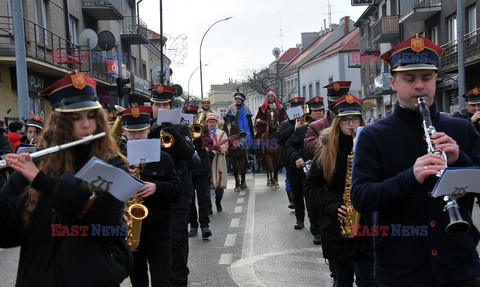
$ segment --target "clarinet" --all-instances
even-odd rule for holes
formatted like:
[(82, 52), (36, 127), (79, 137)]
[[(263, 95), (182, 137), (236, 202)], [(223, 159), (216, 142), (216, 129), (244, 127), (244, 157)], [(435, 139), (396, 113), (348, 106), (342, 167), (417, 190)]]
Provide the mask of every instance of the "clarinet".
[[(444, 201), (447, 202), (444, 208), (444, 211), (448, 211), (450, 222), (445, 229), (448, 234), (462, 234), (466, 232), (470, 229), (470, 224), (462, 219), (459, 212), (459, 208), (458, 204), (456, 200), (464, 195), (460, 193), (453, 193), (444, 197)], [(427, 143), (427, 152), (439, 155), (441, 155), (444, 161), (445, 167), (447, 167), (447, 158), (445, 152), (435, 148), (433, 143), (432, 136), (436, 131), (432, 123), (430, 115), (430, 111), (426, 104), (424, 97), (418, 97), (417, 99), (420, 113), (423, 119), (423, 126), (425, 134), (425, 138)], [(441, 170), (436, 173), (436, 177), (441, 177), (443, 173), (444, 169)]]

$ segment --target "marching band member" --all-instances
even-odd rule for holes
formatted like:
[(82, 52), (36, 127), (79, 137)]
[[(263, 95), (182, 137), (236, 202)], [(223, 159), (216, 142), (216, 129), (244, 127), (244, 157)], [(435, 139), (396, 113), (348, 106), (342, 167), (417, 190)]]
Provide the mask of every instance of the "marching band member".
[[(178, 201), (181, 196), (181, 188), (180, 181), (174, 169), (174, 165), (173, 160), (168, 153), (161, 151), (160, 162), (150, 162), (140, 167), (140, 179), (144, 181), (145, 185), (141, 190), (137, 192), (137, 196), (143, 199), (143, 203), (148, 210), (148, 216), (142, 221), (140, 242), (136, 251), (133, 251), (134, 263), (134, 268), (130, 278), (132, 286), (150, 286), (149, 281), (148, 271), (150, 271), (150, 278), (151, 286), (170, 286), (171, 243), (170, 240), (170, 205)], [(125, 135), (128, 141), (147, 139), (150, 131), (150, 119), (151, 107), (147, 106), (136, 106), (125, 109), (121, 114)]]
[(26, 120), (26, 133), (24, 137), (22, 137), (20, 145), (17, 146), (17, 151), (19, 147), (23, 147), (27, 146), (36, 145), (38, 139), (45, 124), (45, 120), (40, 116), (38, 115), (34, 115)]
[[(357, 286), (376, 286), (373, 276), (373, 262), (372, 241), (371, 237), (362, 237), (344, 238), (341, 233), (341, 223), (347, 216), (346, 211), (347, 207), (343, 197), (347, 190), (346, 182), (350, 180), (351, 172), (348, 161), (354, 160), (351, 155), (353, 144), (353, 137), (359, 125), (365, 125), (362, 115), (362, 101), (348, 93), (331, 104), (328, 108), (335, 114), (331, 127), (322, 131), (321, 139), (322, 143), (318, 145), (312, 165), (306, 179), (306, 193), (310, 194), (313, 207), (320, 212), (320, 231), (322, 242), (323, 257), (329, 260), (329, 265), (334, 265), (336, 286), (353, 286), (355, 273)], [(362, 214), (360, 218), (360, 224), (369, 226), (373, 225), (371, 215)]]
[[(83, 236), (75, 236), (74, 228), (94, 224), (105, 226), (124, 226), (123, 217), (124, 202), (119, 201), (108, 192), (95, 192), (86, 184), (74, 177), (75, 173), (94, 156), (112, 165), (127, 170), (126, 159), (120, 152), (109, 133), (106, 117), (98, 100), (95, 89), (96, 82), (80, 72), (73, 71), (38, 94), (49, 100), (53, 110), (37, 145), (39, 150), (78, 140), (90, 135), (106, 132), (106, 136), (99, 139), (46, 155), (33, 162), (28, 153), (8, 154), (6, 158), (14, 172), (0, 191), (0, 216), (2, 220), (0, 231), (0, 247), (4, 248), (17, 246), (21, 247), (16, 286), (118, 286), (127, 276), (133, 264), (133, 259), (122, 235), (101, 237)], [(109, 260), (109, 266), (103, 265), (105, 253), (117, 260)], [(62, 232), (55, 232), (54, 225), (62, 227)], [(109, 251), (100, 249), (100, 243), (108, 247)]]
[(158, 85), (151, 88), (152, 116), (152, 127), (148, 137), (151, 138), (160, 138), (161, 132), (170, 134), (174, 139), (174, 143), (171, 147), (163, 148), (174, 160), (174, 167), (182, 185), (182, 195), (179, 201), (171, 205), (171, 225), (170, 225), (172, 249), (171, 279), (170, 284), (176, 286), (187, 286), (189, 270), (187, 265), (189, 248), (188, 243), (188, 225), (190, 205), (193, 190), (191, 174), (187, 165), (193, 158), (196, 154), (192, 141), (188, 127), (183, 124), (174, 124), (166, 122), (157, 125), (157, 118), (161, 110), (168, 110), (172, 109), (171, 103), (176, 91), (175, 86), (162, 85)]

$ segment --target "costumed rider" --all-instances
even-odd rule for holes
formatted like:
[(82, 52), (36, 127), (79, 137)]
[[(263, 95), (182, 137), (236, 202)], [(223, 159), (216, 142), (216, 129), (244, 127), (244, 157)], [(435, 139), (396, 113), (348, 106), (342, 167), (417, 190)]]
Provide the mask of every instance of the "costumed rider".
[(249, 161), (253, 161), (253, 157), (251, 149), (253, 142), (253, 135), (254, 135), (253, 131), (252, 114), (248, 106), (243, 102), (247, 99), (245, 95), (239, 91), (239, 88), (237, 88), (237, 91), (234, 96), (235, 103), (230, 106), (227, 112), (227, 115), (234, 116), (238, 123), (240, 129), (246, 132), (246, 136), (239, 141), (243, 143), (241, 144), (246, 144), (248, 147), (248, 155)]
[(209, 113), (217, 114), (213, 108), (211, 106), (211, 102), (209, 98), (203, 98), (201, 101), (201, 109), (198, 109), (198, 111), (196, 117), (195, 123), (198, 123), (202, 125), (206, 125), (206, 118)]
[(273, 89), (268, 89), (266, 94), (267, 98), (258, 109), (257, 114), (255, 118), (255, 123), (256, 131), (255, 138), (260, 138), (262, 134), (266, 131), (268, 123), (268, 114), (272, 111), (277, 113), (277, 119), (280, 124), (285, 120), (286, 116), (285, 108), (282, 105), (278, 99)]
[(181, 124), (173, 124), (169, 122), (165, 122), (157, 123), (158, 115), (164, 110), (169, 110), (173, 108), (171, 105), (174, 95), (180, 95), (182, 92), (176, 92), (176, 87), (167, 85), (157, 85), (151, 88), (152, 114), (151, 131), (148, 138), (160, 138), (160, 133), (167, 133), (173, 136), (174, 143), (171, 147), (161, 148), (173, 157), (176, 172), (182, 184), (182, 196), (179, 201), (171, 205), (171, 225), (170, 225), (172, 249), (171, 280), (170, 284), (176, 286), (187, 286), (189, 270), (187, 266), (189, 246), (188, 245), (188, 217), (193, 188), (192, 185), (191, 173), (187, 166), (189, 161), (198, 160), (198, 156), (193, 145), (188, 126)]
[[(143, 166), (139, 166), (140, 170), (140, 178), (145, 184), (141, 190), (137, 192), (137, 196), (143, 199), (142, 203), (148, 210), (148, 215), (142, 220), (140, 242), (136, 250), (132, 252), (134, 259), (134, 270), (129, 276), (133, 287), (138, 286), (149, 286), (149, 275), (147, 270), (150, 270), (151, 286), (169, 286), (170, 274), (171, 253), (170, 230), (170, 208), (171, 204), (177, 202), (181, 196), (181, 186), (180, 181), (174, 169), (174, 163), (172, 158), (169, 154), (162, 150), (160, 156), (160, 161), (147, 163)], [(142, 140), (147, 139), (150, 128), (150, 123), (151, 106), (134, 106), (128, 108), (121, 112), (124, 133), (128, 141)], [(126, 154), (127, 150), (122, 151)]]

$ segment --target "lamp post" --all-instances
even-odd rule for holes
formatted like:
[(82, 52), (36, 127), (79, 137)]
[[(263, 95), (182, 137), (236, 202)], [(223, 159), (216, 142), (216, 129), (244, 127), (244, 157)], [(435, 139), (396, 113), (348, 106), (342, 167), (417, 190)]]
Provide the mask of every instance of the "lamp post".
[[(190, 95), (190, 88), (189, 90), (190, 81), (195, 72), (201, 67), (201, 66), (200, 66), (196, 68), (191, 74), (189, 78), (187, 87), (188, 95)], [(207, 66), (208, 64), (209, 63), (203, 65), (203, 66)]]
[(202, 68), (202, 64), (201, 53), (203, 41), (206, 35), (213, 26), (218, 23), (224, 21), (231, 19), (233, 17), (228, 17), (217, 21), (210, 26), (206, 31), (203, 36), (201, 40), (199, 51), (200, 65), (199, 64), (200, 74), (201, 93), (201, 99), (203, 99), (203, 87)]

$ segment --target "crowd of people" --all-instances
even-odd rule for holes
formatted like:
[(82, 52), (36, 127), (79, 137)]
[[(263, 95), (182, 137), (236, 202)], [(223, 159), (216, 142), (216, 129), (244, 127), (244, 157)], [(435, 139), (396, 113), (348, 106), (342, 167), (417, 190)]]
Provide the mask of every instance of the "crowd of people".
[[(379, 120), (371, 113), (367, 120), (363, 119), (362, 100), (349, 93), (350, 81), (335, 81), (326, 85), (327, 98), (316, 96), (307, 101), (302, 97), (291, 98), (286, 104), (291, 108), (302, 107), (304, 116), (291, 118), (273, 90), (268, 90), (254, 120), (243, 93), (237, 91), (226, 115), (234, 118), (240, 132), (232, 136), (230, 128), (218, 126), (221, 120), (206, 97), (199, 106), (186, 105), (182, 112), (192, 115), (199, 130), (181, 123), (161, 122), (160, 112), (172, 109), (177, 87), (162, 84), (151, 87), (151, 105), (126, 107), (107, 117), (98, 100), (93, 79), (75, 70), (38, 94), (51, 102), (53, 110), (47, 122), (39, 115), (7, 124), (0, 122), (0, 154), (10, 166), (1, 173), (0, 210), (0, 248), (21, 246), (17, 286), (118, 286), (128, 276), (133, 286), (188, 286), (188, 269), (189, 241), (200, 234), (205, 241), (216, 233), (208, 217), (215, 212), (223, 212), (222, 199), (228, 180), (227, 158), (233, 137), (235, 147), (243, 146), (248, 156), (255, 155), (251, 146), (269, 129), (270, 112), (275, 114), (279, 124), (276, 134), (286, 175), (286, 192), (290, 208), (295, 210), (294, 230), (304, 229), (307, 215), (314, 245), (320, 245), (335, 286), (448, 286), (480, 286), (480, 260), (476, 249), (480, 235), (472, 221), (473, 195), (469, 193), (450, 202), (457, 218), (471, 227), (448, 235), (445, 230), (452, 224), (443, 199), (431, 195), (439, 176), (447, 166), (462, 168), (480, 165), (480, 88), (475, 87), (463, 95), (466, 100), (465, 109), (451, 116), (440, 113), (435, 100), (435, 85), (442, 49), (419, 35), (401, 42), (382, 56), (388, 60), (391, 74), (390, 82), (398, 100), (392, 113)], [(123, 233), (97, 238), (88, 232), (82, 236), (52, 236), (52, 226), (57, 225), (69, 232), (93, 225), (117, 227), (122, 230), (131, 228), (134, 214), (125, 213), (126, 202), (74, 176), (93, 156), (125, 171), (134, 172), (143, 185), (132, 197), (148, 211), (138, 235), (139, 244), (129, 249)], [(128, 161), (128, 143), (157, 138), (162, 144), (159, 160), (131, 166)], [(34, 159), (21, 149), (42, 150), (104, 132), (106, 136)], [(123, 145), (111, 135), (115, 120), (121, 121)], [(419, 112), (419, 98), (425, 103), (428, 111)]]

